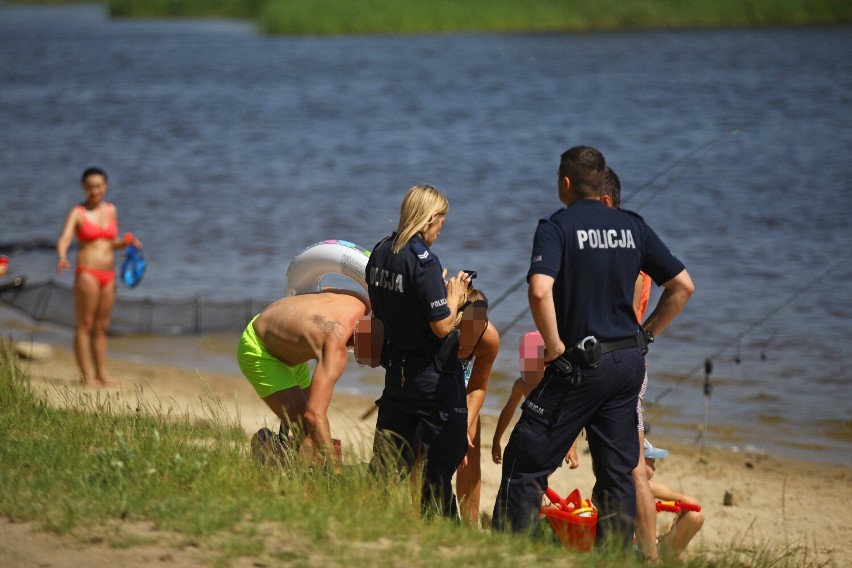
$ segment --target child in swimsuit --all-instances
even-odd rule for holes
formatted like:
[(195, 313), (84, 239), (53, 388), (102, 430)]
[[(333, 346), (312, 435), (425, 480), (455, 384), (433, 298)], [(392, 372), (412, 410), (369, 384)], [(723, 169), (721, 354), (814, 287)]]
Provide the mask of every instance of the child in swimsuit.
[[(519, 344), (519, 360), (521, 377), (514, 381), (510, 395), (499, 416), (492, 442), (492, 459), (495, 464), (502, 464), (502, 436), (512, 420), (515, 411), (521, 403), (539, 383), (543, 377), (544, 371), (544, 343), (539, 332), (535, 331), (521, 336)], [(579, 465), (579, 460), (577, 452), (577, 441), (576, 439), (565, 457), (565, 461), (571, 469), (576, 469)]]
[(459, 312), (460, 316), (456, 324), (460, 332), (459, 357), (464, 367), (468, 412), (468, 437), (469, 443), (466, 459), (456, 471), (456, 491), (460, 502), (459, 507), (462, 518), (471, 525), (478, 526), (480, 519), (479, 511), (481, 484), (481, 427), (480, 412), (485, 396), (491, 370), (499, 350), (500, 336), (495, 327), (489, 322), (487, 313), (488, 301), (484, 294), (476, 288), (471, 288)]

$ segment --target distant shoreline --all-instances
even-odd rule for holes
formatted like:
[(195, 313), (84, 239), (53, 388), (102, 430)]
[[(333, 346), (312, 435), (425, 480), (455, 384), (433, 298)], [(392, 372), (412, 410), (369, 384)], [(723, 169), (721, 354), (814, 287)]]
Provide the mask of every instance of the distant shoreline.
[[(456, 33), (542, 33), (620, 31), (652, 29), (749, 28), (788, 26), (831, 26), (852, 24), (852, 4), (843, 0), (792, 0), (782, 3), (771, 0), (753, 0), (749, 2), (734, 0), (694, 0), (688, 3), (675, 0), (601, 0), (593, 4), (576, 0), (539, 0), (534, 3), (524, 3), (513, 0), (467, 0), (463, 2), (440, 0), (425, 2), (414, 0), (328, 0), (321, 2), (295, 2), (283, 0), (196, 0), (192, 2), (107, 0), (105, 4), (112, 18), (217, 18), (254, 20), (262, 33), (274, 35), (429, 34)], [(65, 5), (89, 3), (84, 0), (13, 0), (6, 5)]]

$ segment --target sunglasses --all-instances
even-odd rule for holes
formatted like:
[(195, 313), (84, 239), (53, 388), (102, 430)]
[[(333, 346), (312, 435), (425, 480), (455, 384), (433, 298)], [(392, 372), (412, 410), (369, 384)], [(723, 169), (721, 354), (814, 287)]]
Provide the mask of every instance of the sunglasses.
[(467, 307), (471, 306), (475, 308), (478, 307), (484, 308), (486, 311), (488, 307), (488, 302), (485, 300), (477, 300), (473, 301), (469, 299), (461, 308), (459, 311), (463, 312)]

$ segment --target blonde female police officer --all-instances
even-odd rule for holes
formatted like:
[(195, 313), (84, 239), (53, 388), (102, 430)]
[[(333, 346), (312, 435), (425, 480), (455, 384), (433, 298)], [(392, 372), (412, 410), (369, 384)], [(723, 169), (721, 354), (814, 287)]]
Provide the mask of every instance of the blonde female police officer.
[[(549, 475), (556, 469), (581, 430), (585, 427), (597, 477), (592, 497), (600, 512), (596, 541), (610, 540), (627, 549), (632, 541), (636, 503), (632, 472), (638, 461), (637, 428), (637, 401), (644, 374), (644, 355), (650, 342), (677, 316), (695, 288), (684, 267), (639, 215), (607, 207), (600, 201), (606, 160), (596, 149), (579, 145), (563, 153), (558, 172), (559, 199), (567, 206), (539, 222), (533, 244), (528, 293), (531, 311), (545, 344), (544, 358), (547, 365), (544, 377), (524, 402), (522, 415), (512, 433), (503, 458), (503, 474), (493, 516), (495, 529), (527, 531), (536, 518)], [(634, 286), (640, 269), (665, 288), (654, 311), (641, 329), (633, 308)]]
[[(419, 451), (425, 464), (425, 478), (421, 503), (424, 511), (435, 505), (444, 516), (458, 515), (450, 479), (466, 453), (467, 412), (463, 371), (458, 356), (458, 332), (454, 327), (459, 300), (471, 280), (463, 271), (445, 282), (441, 263), (430, 249), (440, 232), (448, 210), (448, 201), (435, 187), (418, 184), (410, 189), (403, 200), (397, 231), (376, 244), (367, 263), (368, 290), (374, 317), (382, 321), (384, 333), (381, 364), (386, 369), (384, 390), (380, 399), (371, 469), (402, 466), (406, 473), (410, 472)], [(402, 464), (393, 463), (396, 456), (402, 457)]]

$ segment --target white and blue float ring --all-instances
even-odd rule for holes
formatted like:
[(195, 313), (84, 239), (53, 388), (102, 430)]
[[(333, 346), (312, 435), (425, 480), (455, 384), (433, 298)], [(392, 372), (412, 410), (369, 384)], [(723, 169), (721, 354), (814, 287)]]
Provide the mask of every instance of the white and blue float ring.
[(321, 281), (326, 275), (333, 274), (344, 276), (357, 283), (367, 292), (366, 267), (370, 255), (370, 251), (348, 241), (342, 240), (325, 240), (311, 245), (294, 256), (289, 265), (286, 274), (286, 286), (288, 295), (296, 295), (321, 291)]

